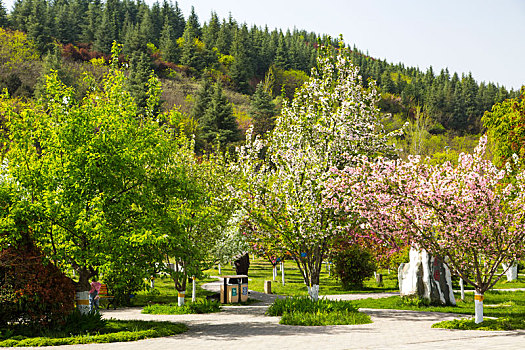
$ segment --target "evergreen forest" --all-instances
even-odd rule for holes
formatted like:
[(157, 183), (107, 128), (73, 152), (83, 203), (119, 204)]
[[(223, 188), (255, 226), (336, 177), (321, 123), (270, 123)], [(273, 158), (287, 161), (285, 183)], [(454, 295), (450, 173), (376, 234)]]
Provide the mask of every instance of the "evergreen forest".
[[(58, 71), (62, 81), (82, 92), (82, 77), (85, 71), (101, 75), (108, 64), (113, 41), (122, 44), (120, 61), (124, 62), (130, 78), (129, 89), (139, 106), (144, 108), (147, 82), (152, 71), (162, 80), (163, 98), (158, 108), (171, 114), (187, 133), (197, 134), (197, 148), (208, 148), (215, 142), (226, 144), (239, 142), (247, 128), (253, 124), (255, 133), (262, 134), (271, 129), (274, 117), (279, 114), (283, 99), (291, 99), (296, 88), (306, 81), (315, 62), (319, 45), (328, 45), (336, 48), (341, 44), (339, 39), (301, 29), (284, 30), (245, 24), (231, 17), (221, 19), (213, 12), (208, 19), (199, 19), (193, 7), (190, 14), (184, 14), (176, 2), (162, 1), (149, 6), (144, 1), (118, 0), (17, 0), (9, 12), (0, 1), (1, 50), (0, 88), (7, 88), (11, 96), (25, 98), (38, 97), (43, 82), (50, 69)], [(405, 153), (435, 154), (447, 149), (458, 152), (472, 149), (483, 129), (480, 117), (496, 103), (517, 96), (517, 92), (493, 82), (477, 82), (471, 73), (450, 72), (446, 69), (436, 72), (431, 67), (425, 70), (373, 58), (355, 46), (350, 49), (353, 63), (358, 66), (365, 86), (373, 80), (381, 90), (380, 109), (389, 117), (385, 119), (386, 128), (392, 130), (408, 124), (408, 130), (399, 142)]]

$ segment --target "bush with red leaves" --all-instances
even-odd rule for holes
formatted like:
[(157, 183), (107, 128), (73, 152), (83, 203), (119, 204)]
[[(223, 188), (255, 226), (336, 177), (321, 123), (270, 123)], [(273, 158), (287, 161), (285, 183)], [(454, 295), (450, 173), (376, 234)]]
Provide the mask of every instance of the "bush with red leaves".
[(41, 328), (48, 328), (63, 322), (66, 316), (74, 310), (75, 289), (72, 280), (65, 276), (56, 266), (51, 263), (44, 264), (40, 251), (32, 245), (27, 244), (17, 248), (11, 247), (0, 251), (0, 327), (10, 323), (26, 324)]

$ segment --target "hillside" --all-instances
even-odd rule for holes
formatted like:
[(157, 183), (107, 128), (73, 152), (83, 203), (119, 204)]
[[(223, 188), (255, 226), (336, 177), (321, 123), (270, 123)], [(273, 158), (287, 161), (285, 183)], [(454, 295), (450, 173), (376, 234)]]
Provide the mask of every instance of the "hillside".
[[(281, 94), (290, 99), (295, 89), (307, 79), (309, 71), (315, 65), (316, 49), (320, 43), (338, 48), (339, 42), (324, 35), (301, 30), (285, 31), (263, 27), (249, 27), (233, 18), (219, 18), (214, 12), (202, 25), (194, 10), (186, 18), (177, 4), (165, 1), (148, 6), (144, 3), (127, 0), (108, 0), (104, 3), (98, 0), (18, 0), (10, 14), (0, 10), (0, 26), (27, 34), (27, 41), (31, 43), (31, 54), (22, 58), (19, 64), (8, 67), (4, 64), (0, 73), (0, 87), (8, 89), (12, 96), (32, 97), (38, 95), (38, 84), (50, 68), (61, 70), (65, 79), (81, 91), (81, 77), (84, 70), (100, 75), (107, 65), (113, 41), (123, 43), (121, 61), (126, 64), (137, 85), (134, 89), (137, 99), (151, 69), (161, 78), (164, 92), (162, 109), (167, 110), (179, 105), (179, 111), (198, 120), (201, 116), (191, 115), (201, 80), (205, 78), (221, 83), (229, 101), (234, 104), (233, 113), (244, 130), (250, 123), (250, 96), (254, 93), (259, 82), (264, 81), (265, 88), (278, 107)], [(353, 61), (359, 68), (365, 85), (369, 79), (375, 80), (382, 93), (380, 104), (382, 111), (392, 114), (386, 126), (393, 129), (407, 120), (421, 128), (418, 138), (424, 137), (428, 144), (437, 146), (419, 151), (431, 153), (453, 142), (454, 138), (479, 134), (482, 130), (481, 117), (492, 105), (517, 94), (493, 83), (479, 83), (469, 74), (450, 73), (447, 69), (437, 73), (430, 68), (426, 71), (369, 57), (354, 46), (351, 51)], [(12, 55), (4, 42), (3, 55)], [(407, 136), (405, 151), (413, 140)], [(418, 105), (422, 113), (416, 113)]]

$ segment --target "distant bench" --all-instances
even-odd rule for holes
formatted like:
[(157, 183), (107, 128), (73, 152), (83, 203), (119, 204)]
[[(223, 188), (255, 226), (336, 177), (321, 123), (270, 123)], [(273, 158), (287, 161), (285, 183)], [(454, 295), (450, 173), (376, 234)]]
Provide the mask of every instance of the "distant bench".
[(107, 286), (107, 284), (101, 284), (100, 290), (98, 294), (100, 300), (107, 300), (108, 302), (106, 308), (107, 309), (109, 309), (109, 306), (112, 305), (114, 310), (116, 309), (116, 306), (114, 301), (115, 297), (109, 294)]

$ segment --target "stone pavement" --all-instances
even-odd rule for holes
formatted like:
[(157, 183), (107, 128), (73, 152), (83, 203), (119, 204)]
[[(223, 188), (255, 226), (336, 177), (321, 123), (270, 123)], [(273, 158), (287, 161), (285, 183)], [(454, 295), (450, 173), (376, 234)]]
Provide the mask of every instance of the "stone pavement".
[[(110, 349), (114, 350), (185, 349), (230, 349), (251, 350), (292, 349), (311, 350), (328, 349), (332, 350), (357, 349), (458, 349), (464, 348), (475, 349), (525, 349), (525, 331), (490, 332), (435, 329), (430, 328), (433, 323), (443, 320), (453, 319), (458, 315), (428, 312), (365, 309), (361, 309), (372, 317), (373, 324), (346, 326), (306, 327), (278, 325), (278, 317), (264, 316), (267, 305), (277, 296), (269, 296), (262, 293), (251, 292), (251, 297), (263, 299), (263, 303), (246, 306), (225, 306), (223, 312), (213, 314), (195, 315), (146, 315), (140, 313), (140, 308), (132, 308), (104, 311), (103, 317), (121, 319), (158, 320), (187, 323), (189, 331), (183, 334), (171, 337), (151, 339), (128, 343), (92, 344), (55, 347), (62, 350), (91, 350)], [(370, 298), (370, 294), (352, 294), (345, 298)], [(211, 284), (206, 289), (217, 289), (216, 284)], [(338, 299), (342, 296), (331, 296)]]

